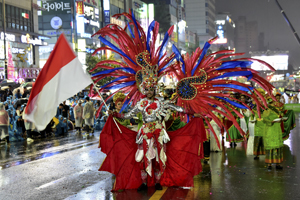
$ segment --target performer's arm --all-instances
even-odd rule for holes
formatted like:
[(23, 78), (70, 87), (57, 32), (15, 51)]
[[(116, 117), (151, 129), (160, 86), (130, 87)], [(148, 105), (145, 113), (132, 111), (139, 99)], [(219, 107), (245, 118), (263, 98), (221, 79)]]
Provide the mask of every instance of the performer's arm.
[(188, 111), (187, 111), (183, 108), (179, 106), (169, 103), (168, 104), (168, 108), (175, 111), (184, 113), (192, 115), (196, 114)]
[(113, 113), (113, 117), (115, 117), (125, 119), (129, 119), (133, 118), (136, 114), (140, 112), (139, 107), (138, 109), (138, 105), (135, 105), (135, 107), (127, 113), (123, 114), (124, 113)]

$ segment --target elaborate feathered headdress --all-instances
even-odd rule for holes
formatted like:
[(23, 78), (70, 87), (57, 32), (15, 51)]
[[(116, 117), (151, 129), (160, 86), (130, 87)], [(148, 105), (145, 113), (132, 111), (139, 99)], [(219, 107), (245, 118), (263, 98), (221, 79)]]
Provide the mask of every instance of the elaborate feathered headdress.
[[(160, 76), (164, 74), (167, 69), (169, 63), (171, 63), (175, 57), (175, 55), (167, 56), (165, 50), (168, 40), (172, 33), (174, 28), (173, 25), (166, 33), (162, 42), (158, 48), (155, 48), (159, 29), (159, 24), (154, 21), (149, 25), (147, 36), (140, 25), (136, 20), (133, 12), (128, 13), (117, 14), (112, 17), (118, 18), (121, 16), (125, 16), (129, 23), (123, 28), (115, 24), (110, 24), (103, 28), (93, 35), (98, 35), (101, 42), (107, 46), (99, 48), (93, 53), (95, 55), (98, 51), (105, 50), (109, 50), (119, 54), (122, 58), (124, 62), (120, 62), (112, 60), (105, 60), (98, 63), (90, 72), (93, 73), (96, 69), (101, 68), (106, 70), (92, 74), (92, 79), (96, 82), (106, 77), (115, 77), (114, 80), (102, 86), (101, 90), (107, 89), (110, 90), (112, 89), (117, 91), (121, 89), (124, 93), (128, 93), (121, 112), (131, 101), (135, 105), (138, 100), (142, 97), (143, 88), (148, 84), (156, 84)], [(120, 67), (115, 68), (107, 65), (110, 64), (119, 65)], [(104, 37), (108, 37), (118, 45), (113, 44)], [(130, 37), (127, 32), (127, 28), (131, 35)], [(108, 99), (115, 93), (113, 93), (106, 99)], [(98, 111), (101, 109), (101, 106)]]
[[(275, 70), (270, 65), (263, 61), (250, 58), (235, 59), (230, 61), (224, 61), (224, 59), (233, 56), (239, 56), (244, 54), (242, 53), (234, 53), (230, 50), (222, 50), (209, 55), (207, 55), (207, 51), (216, 38), (213, 38), (206, 43), (203, 49), (198, 48), (192, 55), (181, 55), (175, 45), (173, 45), (173, 51), (176, 55), (177, 63), (170, 66), (170, 71), (177, 77), (178, 81), (176, 89), (177, 95), (177, 105), (178, 105), (192, 112), (199, 113), (204, 117), (209, 127), (210, 125), (208, 118), (212, 119), (221, 127), (225, 127), (216, 114), (221, 115), (232, 121), (242, 134), (243, 132), (232, 113), (233, 112), (239, 117), (243, 118), (243, 114), (240, 114), (239, 109), (247, 109), (251, 110), (248, 105), (233, 97), (230, 97), (230, 92), (236, 92), (251, 98), (256, 102), (259, 115), (260, 115), (260, 108), (268, 105), (262, 94), (254, 88), (240, 82), (227, 79), (230, 77), (244, 76), (260, 85), (268, 94), (272, 95), (273, 86), (267, 81), (258, 75), (259, 73), (247, 67), (251, 65), (252, 61), (259, 62), (267, 66), (272, 70)], [(188, 122), (189, 118), (190, 117), (180, 112), (181, 117)], [(264, 106), (259, 103), (258, 98), (262, 99), (264, 103)], [(210, 126), (210, 130), (215, 131)], [(272, 98), (276, 99), (273, 95)], [(221, 55), (218, 57), (215, 55)]]

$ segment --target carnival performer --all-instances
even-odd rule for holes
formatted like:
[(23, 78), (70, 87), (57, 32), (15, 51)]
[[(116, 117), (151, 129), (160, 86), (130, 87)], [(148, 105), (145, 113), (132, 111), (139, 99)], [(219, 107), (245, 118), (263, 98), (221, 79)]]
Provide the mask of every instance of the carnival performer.
[[(244, 132), (247, 133), (248, 133), (248, 130), (249, 118), (251, 114), (250, 110), (248, 109), (240, 109), (241, 115), (242, 113), (244, 117), (240, 119), (240, 125)], [(241, 95), (240, 98), (241, 102), (245, 104), (246, 104), (246, 97), (245, 95)]]
[(81, 131), (81, 130), (83, 122), (83, 111), (82, 102), (83, 101), (79, 100), (78, 105), (75, 106), (74, 109), (75, 124), (75, 128), (80, 135)]
[(279, 114), (282, 119), (281, 123), (280, 123), (283, 135), (283, 140), (287, 140), (289, 137), (290, 131), (296, 127), (295, 114), (293, 110), (288, 110), (285, 108), (285, 104), (280, 102), (279, 100), (280, 100), (282, 95), (280, 93), (276, 93), (276, 98), (277, 102), (270, 99), (270, 102), (269, 107), (274, 110), (277, 114)]
[[(165, 35), (162, 44), (156, 49), (155, 45), (159, 31), (159, 24), (154, 21), (150, 24), (147, 35), (136, 20), (133, 14), (124, 13), (113, 16), (118, 18), (123, 15), (128, 19), (128, 25), (124, 28), (111, 24), (101, 29), (96, 34), (104, 46), (97, 49), (94, 53), (104, 50), (110, 50), (120, 55), (124, 61), (105, 60), (100, 62), (91, 70), (93, 80), (97, 82), (106, 77), (116, 77), (110, 82), (105, 84), (100, 90), (116, 90), (104, 100), (107, 100), (120, 90), (127, 94), (121, 112), (132, 102), (133, 109), (126, 114), (109, 111), (114, 116), (120, 118), (131, 118), (141, 111), (143, 124), (138, 133), (120, 125), (119, 130), (113, 121), (113, 117), (109, 117), (100, 135), (99, 147), (107, 156), (99, 170), (107, 171), (116, 175), (116, 180), (113, 190), (126, 189), (145, 189), (149, 186), (156, 185), (156, 189), (161, 189), (161, 186), (178, 186), (193, 187), (193, 177), (201, 172), (201, 160), (204, 156), (202, 144), (206, 139), (204, 119), (217, 141), (218, 137), (209, 122), (213, 119), (220, 128), (225, 127), (223, 123), (212, 111), (214, 111), (230, 120), (244, 136), (244, 131), (240, 128), (231, 111), (240, 117), (244, 117), (237, 109), (251, 109), (247, 105), (234, 98), (230, 98), (227, 92), (239, 92), (255, 100), (259, 108), (267, 106), (266, 101), (262, 106), (255, 95), (257, 91), (248, 85), (227, 79), (226, 77), (243, 76), (261, 85), (270, 95), (273, 88), (273, 86), (261, 77), (253, 70), (246, 66), (252, 65), (252, 61), (259, 62), (273, 70), (275, 70), (265, 62), (250, 58), (228, 61), (223, 61), (224, 58), (241, 55), (229, 50), (222, 51), (207, 55), (208, 48), (218, 38), (213, 38), (206, 43), (203, 49), (198, 48), (193, 54), (181, 55), (174, 44), (172, 48), (174, 53), (168, 56), (165, 50), (174, 28), (172, 26)], [(178, 81), (176, 88), (175, 106), (173, 102), (156, 99), (158, 80), (167, 73), (172, 73)], [(169, 110), (176, 110), (182, 121), (188, 123), (184, 127), (174, 131), (167, 132), (163, 122), (170, 114)], [(111, 38), (117, 45), (113, 44), (105, 38)], [(106, 69), (94, 73), (99, 68)], [(116, 69), (113, 65), (120, 65)], [(101, 112), (101, 105), (97, 113)], [(176, 58), (177, 62), (171, 63)], [(92, 85), (90, 91), (94, 90)], [(147, 178), (147, 185), (144, 183)], [(217, 58), (220, 54), (225, 54)]]
[(283, 168), (280, 164), (283, 160), (283, 145), (282, 132), (281, 128), (280, 123), (282, 119), (278, 113), (274, 110), (274, 109), (270, 108), (263, 112), (263, 121), (265, 124), (265, 130), (263, 138), (264, 138), (264, 145), (266, 152), (265, 163), (269, 164), (268, 165), (268, 170), (272, 169), (272, 164), (275, 163), (276, 165), (276, 169), (283, 169)]
[[(115, 110), (113, 110), (114, 112), (119, 113), (120, 113), (121, 110), (123, 106), (123, 103), (126, 98), (125, 94), (121, 92), (119, 92), (115, 94), (113, 98), (113, 101), (115, 105)], [(115, 117), (115, 118), (121, 125), (126, 126), (130, 125), (130, 119), (127, 119)]]
[[(158, 79), (157, 72), (152, 69), (144, 69), (143, 74), (143, 82), (140, 87), (142, 93), (146, 95), (146, 97), (139, 101), (135, 107), (130, 111), (126, 114), (114, 113), (114, 117), (121, 119), (129, 120), (137, 115), (135, 114), (141, 113), (143, 117), (143, 124), (141, 128), (138, 133), (136, 142), (138, 145), (138, 149), (136, 153), (136, 161), (142, 164), (141, 171), (141, 177), (143, 182), (137, 191), (139, 191), (147, 189), (147, 176), (155, 176), (155, 186), (156, 190), (162, 190), (162, 187), (160, 183), (160, 180), (165, 168), (167, 158), (166, 153), (166, 143), (170, 141), (170, 139), (163, 122), (164, 117), (170, 114), (167, 109), (170, 109), (179, 112), (184, 112), (184, 109), (182, 108), (155, 98), (157, 91), (157, 83)], [(113, 114), (113, 112), (109, 110), (109, 114)], [(154, 169), (154, 173), (153, 175), (152, 169)]]
[(83, 117), (85, 121), (85, 126), (87, 133), (85, 134), (89, 134), (91, 132), (95, 132), (93, 131), (94, 119), (94, 110), (93, 103), (91, 102), (89, 97), (87, 97), (85, 98), (86, 102), (83, 109)]
[[(250, 123), (255, 124), (254, 127), (254, 145), (253, 154), (255, 155), (254, 160), (258, 160), (260, 155), (265, 155), (264, 141), (263, 136), (264, 136), (265, 128), (266, 124), (264, 123), (263, 118), (259, 117), (258, 113), (255, 108), (254, 110), (253, 108), (254, 113), (255, 114), (251, 116)], [(265, 96), (265, 91), (261, 88), (256, 89), (261, 93), (261, 95)], [(258, 98), (258, 100), (261, 102), (259, 103), (264, 103), (263, 102), (262, 98)], [(262, 109), (260, 109), (260, 112), (262, 113), (265, 111)], [(256, 109), (256, 104), (255, 107)]]

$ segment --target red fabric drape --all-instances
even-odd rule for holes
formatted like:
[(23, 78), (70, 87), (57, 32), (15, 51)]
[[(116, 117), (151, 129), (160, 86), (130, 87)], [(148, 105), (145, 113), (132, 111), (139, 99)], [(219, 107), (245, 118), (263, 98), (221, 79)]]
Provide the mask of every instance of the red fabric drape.
[[(193, 187), (193, 177), (202, 171), (201, 160), (203, 157), (203, 152), (202, 143), (206, 140), (206, 136), (203, 121), (201, 118), (195, 118), (185, 126), (175, 131), (168, 132), (171, 141), (166, 144), (166, 151), (167, 159), (166, 168), (161, 178), (161, 185), (170, 187), (171, 186), (178, 186)], [(135, 143), (137, 132), (131, 130), (119, 124), (122, 134), (118, 130), (111, 117), (109, 117), (100, 135), (99, 147), (101, 147), (101, 151), (107, 155), (100, 168), (99, 171), (107, 171), (116, 175), (116, 180), (113, 192), (122, 189), (136, 189), (142, 184), (140, 167), (140, 163), (135, 161), (135, 154), (137, 150), (137, 144)], [(154, 185), (154, 172), (152, 178), (148, 176), (148, 186)]]

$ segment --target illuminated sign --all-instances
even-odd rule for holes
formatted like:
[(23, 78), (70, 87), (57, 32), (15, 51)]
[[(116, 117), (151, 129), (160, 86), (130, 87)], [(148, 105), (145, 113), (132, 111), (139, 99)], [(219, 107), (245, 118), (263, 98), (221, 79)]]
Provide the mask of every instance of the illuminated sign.
[(110, 23), (110, 11), (108, 10), (104, 10), (104, 19), (105, 25), (111, 24)]
[(103, 9), (106, 10), (110, 10), (110, 0), (103, 0)]
[(43, 47), (39, 47), (39, 53), (41, 54), (46, 53), (50, 53), (53, 49), (53, 47), (45, 46), (41, 46)]
[(42, 41), (42, 40), (37, 38), (33, 39), (31, 37), (29, 34), (25, 34), (27, 35), (22, 35), (21, 38), (21, 42), (24, 43), (35, 45), (45, 45), (48, 44)]
[(84, 19), (86, 19), (82, 16), (78, 16), (77, 14), (77, 33), (84, 33), (85, 32)]
[(62, 19), (60, 17), (56, 16), (52, 18), (50, 22), (52, 28), (55, 29), (60, 29), (62, 26)]
[(84, 13), (84, 2), (82, 1), (77, 1), (76, 4), (76, 13), (79, 15), (83, 15)]
[[(6, 40), (14, 42), (15, 40), (15, 35), (11, 34), (5, 33), (5, 38)], [(0, 36), (2, 41), (3, 39), (4, 41), (4, 32), (1, 32)]]
[(56, 14), (58, 11), (61, 14), (66, 14), (71, 13), (71, 9), (70, 0), (61, 0), (51, 1), (43, 0), (42, 3), (42, 7), (46, 10), (42, 12), (48, 12), (50, 14)]
[(81, 33), (80, 36), (84, 38), (91, 38), (91, 34), (87, 33)]
[(89, 24), (93, 26), (95, 26), (99, 28), (100, 26), (99, 22), (91, 20), (89, 20), (85, 18), (84, 17), (84, 22), (85, 24)]
[[(149, 20), (150, 24), (154, 19), (154, 4), (150, 4), (148, 6)], [(171, 17), (173, 16), (172, 14)]]
[(85, 16), (90, 18), (93, 19), (94, 19), (94, 7), (88, 6), (89, 5), (84, 5), (84, 14)]
[(224, 30), (217, 30), (217, 34), (219, 38), (223, 39), (224, 37)]
[(78, 39), (78, 50), (81, 51), (86, 51), (86, 40), (84, 39)]
[(11, 52), (14, 54), (25, 54), (25, 49), (15, 48), (11, 48)]
[[(287, 70), (288, 68), (288, 60), (289, 56), (287, 55), (274, 55), (270, 56), (253, 56), (252, 58), (258, 59), (266, 62), (272, 66), (275, 70)], [(254, 62), (251, 66), (251, 70), (252, 69), (259, 71), (263, 71), (270, 70), (268, 67), (258, 62)]]
[(95, 18), (99, 18), (99, 9), (97, 8), (96, 7), (94, 11), (95, 15)]
[(110, 24), (110, 0), (103, 0), (104, 17), (104, 21), (105, 25), (106, 25)]
[(22, 13), (22, 17), (26, 19), (29, 19), (29, 14), (26, 13)]
[(215, 24), (216, 23), (218, 25), (225, 25), (225, 20), (216, 20)]
[(227, 38), (219, 38), (212, 43), (214, 44), (226, 44), (227, 42)]
[(110, 22), (111, 20), (111, 24), (115, 24), (123, 28), (125, 27), (125, 22), (121, 20), (111, 17)]
[[(52, 35), (50, 36), (54, 35), (58, 35), (63, 33), (67, 35), (71, 34), (71, 32), (69, 31), (50, 31), (46, 32), (46, 35)], [(49, 38), (45, 38), (39, 37), (39, 39), (47, 39)]]

